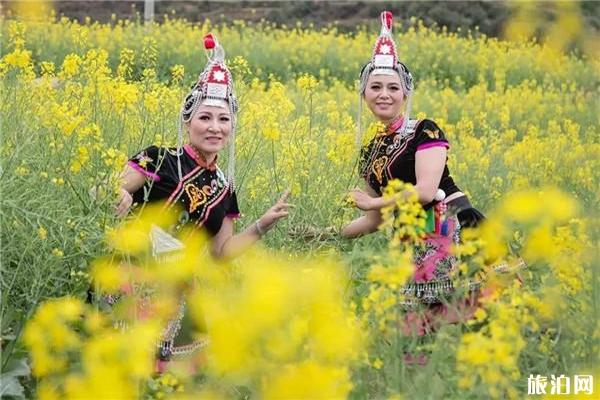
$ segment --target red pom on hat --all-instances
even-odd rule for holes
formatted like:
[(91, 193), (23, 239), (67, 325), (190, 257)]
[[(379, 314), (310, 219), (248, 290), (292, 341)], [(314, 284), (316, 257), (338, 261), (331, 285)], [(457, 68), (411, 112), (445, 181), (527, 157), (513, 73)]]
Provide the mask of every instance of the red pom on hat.
[(385, 25), (387, 29), (391, 30), (392, 26), (393, 19), (392, 12), (388, 11), (383, 11), (381, 14), (382, 25), (383, 24)]
[(214, 49), (215, 45), (215, 41), (213, 35), (210, 33), (208, 33), (204, 38), (204, 46), (206, 50), (209, 50)]

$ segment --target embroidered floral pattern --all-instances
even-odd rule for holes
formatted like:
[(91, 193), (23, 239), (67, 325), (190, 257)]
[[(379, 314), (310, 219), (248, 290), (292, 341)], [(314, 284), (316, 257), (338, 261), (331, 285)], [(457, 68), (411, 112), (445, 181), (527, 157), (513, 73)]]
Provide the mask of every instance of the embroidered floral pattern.
[(459, 241), (459, 225), (455, 215), (448, 217), (448, 228), (447, 235), (430, 234), (422, 245), (415, 248), (414, 262), (415, 266), (415, 271), (413, 277), (413, 282), (402, 287), (401, 291), (405, 295), (407, 304), (414, 305), (414, 303), (436, 303), (452, 293), (454, 289), (450, 276), (457, 263), (456, 257), (451, 254), (451, 246)]
[(152, 163), (154, 161), (151, 157), (150, 158), (144, 150), (134, 157), (137, 161), (138, 159), (138, 165), (143, 168), (146, 169), (148, 163)]
[(381, 185), (383, 181), (383, 172), (387, 162), (388, 158), (387, 156), (383, 156), (383, 157), (377, 159), (373, 162), (372, 171), (374, 174), (377, 180)]
[(427, 134), (431, 139), (438, 139), (440, 138), (440, 134), (439, 129), (435, 129), (434, 131), (428, 129), (424, 129), (423, 132)]

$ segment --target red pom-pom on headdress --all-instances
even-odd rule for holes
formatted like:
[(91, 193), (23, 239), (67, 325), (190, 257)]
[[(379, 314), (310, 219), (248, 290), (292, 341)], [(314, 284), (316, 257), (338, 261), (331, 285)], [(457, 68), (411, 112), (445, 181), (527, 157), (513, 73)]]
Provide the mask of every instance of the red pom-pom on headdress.
[(381, 19), (382, 25), (384, 25), (387, 29), (391, 31), (392, 27), (393, 19), (392, 13), (389, 11), (383, 11), (381, 14)]
[(204, 38), (204, 46), (206, 50), (209, 50), (214, 49), (216, 44), (213, 35), (210, 33), (208, 33)]

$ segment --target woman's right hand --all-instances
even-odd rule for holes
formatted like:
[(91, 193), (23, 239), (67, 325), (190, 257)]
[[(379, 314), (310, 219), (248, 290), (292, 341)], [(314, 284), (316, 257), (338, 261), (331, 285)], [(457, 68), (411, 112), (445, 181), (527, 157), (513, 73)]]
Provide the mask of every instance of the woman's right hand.
[(355, 206), (361, 210), (366, 211), (372, 210), (380, 208), (379, 206), (378, 198), (373, 197), (359, 188), (355, 188), (350, 191), (349, 195), (351, 199)]
[(133, 199), (131, 194), (124, 188), (120, 188), (120, 191), (116, 207), (115, 206), (117, 216), (122, 217), (126, 216), (133, 203)]
[(257, 222), (260, 226), (261, 230), (265, 233), (273, 227), (280, 219), (285, 217), (289, 215), (289, 209), (292, 205), (287, 203), (286, 201), (291, 191), (286, 190), (278, 201), (261, 216)]

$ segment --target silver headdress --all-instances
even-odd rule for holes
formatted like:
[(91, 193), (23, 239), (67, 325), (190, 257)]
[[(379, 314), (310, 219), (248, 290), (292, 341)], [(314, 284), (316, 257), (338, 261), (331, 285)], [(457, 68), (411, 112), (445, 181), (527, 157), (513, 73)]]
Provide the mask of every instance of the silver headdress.
[(209, 33), (204, 38), (204, 45), (208, 60), (206, 67), (199, 76), (191, 91), (186, 97), (180, 112), (178, 139), (178, 169), (179, 179), (182, 180), (180, 157), (183, 152), (183, 125), (189, 122), (201, 104), (229, 108), (232, 120), (232, 129), (229, 144), (227, 175), (231, 191), (235, 191), (235, 135), (238, 107), (238, 103), (233, 88), (232, 76), (225, 63), (225, 51), (213, 35)]
[(381, 22), (381, 32), (375, 43), (371, 60), (363, 67), (360, 74), (358, 111), (357, 122), (357, 144), (360, 148), (362, 136), (361, 124), (362, 106), (362, 99), (365, 92), (367, 81), (370, 75), (391, 75), (397, 73), (400, 78), (403, 91), (406, 97), (406, 107), (403, 122), (399, 129), (405, 130), (408, 124), (411, 107), (412, 96), (414, 88), (412, 75), (404, 64), (399, 61), (397, 52), (395, 42), (392, 36), (392, 13), (388, 11), (383, 11), (380, 16)]

